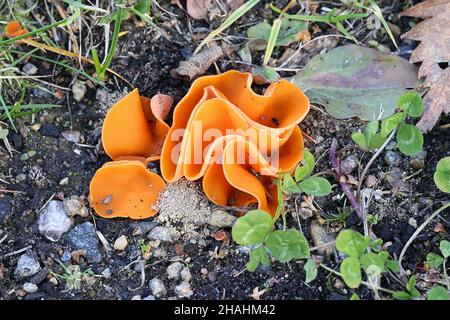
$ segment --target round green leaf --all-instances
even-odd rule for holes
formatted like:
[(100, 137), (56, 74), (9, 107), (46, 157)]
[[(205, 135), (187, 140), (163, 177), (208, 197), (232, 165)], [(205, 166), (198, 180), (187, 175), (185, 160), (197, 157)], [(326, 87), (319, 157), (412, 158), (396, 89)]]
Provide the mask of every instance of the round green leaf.
[(368, 151), (368, 147), (366, 141), (365, 135), (363, 133), (359, 132), (354, 132), (351, 136), (352, 139), (359, 148), (364, 151)]
[(375, 276), (379, 275), (386, 270), (384, 266), (386, 261), (383, 256), (372, 252), (371, 252), (363, 254), (360, 258), (360, 262), (362, 267), (368, 276)]
[(266, 249), (263, 245), (251, 251), (250, 255), (250, 259), (246, 266), (248, 271), (252, 272), (255, 271), (259, 264), (261, 263), (266, 266), (270, 266), (270, 260)]
[(252, 245), (259, 244), (264, 242), (268, 234), (271, 230), (273, 226), (272, 218), (269, 213), (261, 210), (254, 210), (249, 212), (242, 217), (238, 219), (233, 226), (232, 231), (232, 236), (234, 241), (241, 245)]
[(299, 259), (308, 258), (310, 255), (308, 242), (307, 241), (303, 234), (301, 234), (298, 230), (294, 229), (287, 230), (278, 230), (270, 233), (267, 239), (266, 244), (270, 251), (273, 257), (277, 260), (281, 262), (288, 262), (294, 259)]
[(361, 268), (359, 259), (355, 257), (346, 257), (342, 262), (340, 268), (340, 272), (344, 281), (348, 287), (353, 288), (358, 288), (362, 281)]
[(422, 150), (423, 144), (423, 136), (419, 129), (413, 125), (409, 124), (403, 124), (399, 126), (397, 134), (397, 145), (400, 151), (404, 154), (410, 156), (418, 153)]
[(358, 232), (348, 229), (340, 232), (336, 240), (336, 246), (339, 251), (349, 256), (359, 257), (365, 252), (367, 248), (370, 244), (370, 237), (365, 237)]
[(421, 97), (417, 92), (413, 91), (406, 93), (399, 97), (397, 104), (399, 108), (407, 112), (407, 114), (411, 117), (416, 117), (416, 118), (421, 116), (424, 110), (424, 107), (423, 102)]
[(314, 280), (317, 276), (317, 266), (316, 262), (312, 259), (308, 259), (306, 263), (303, 268), (304, 269), (306, 273), (306, 277), (305, 282), (306, 284), (309, 283)]
[(399, 125), (404, 122), (405, 118), (405, 113), (399, 112), (383, 120), (381, 124), (381, 134), (382, 136), (387, 138), (390, 133)]
[(428, 291), (427, 294), (427, 300), (450, 300), (450, 297), (448, 293), (447, 289), (441, 286), (436, 286)]
[(440, 160), (437, 165), (435, 174), (434, 175), (434, 181), (437, 187), (442, 191), (448, 193), (450, 193), (450, 157), (447, 157)]
[(437, 254), (432, 252), (431, 252), (427, 254), (426, 260), (428, 265), (435, 269), (440, 268), (440, 267), (444, 261), (444, 258)]
[(314, 156), (308, 149), (304, 149), (303, 154), (303, 158), (302, 163), (297, 166), (295, 172), (295, 180), (298, 182), (310, 176), (313, 170), (315, 165), (315, 161)]
[(298, 184), (301, 190), (309, 195), (318, 196), (323, 196), (327, 195), (331, 193), (331, 186), (329, 182), (329, 181), (324, 178), (320, 177), (309, 177)]
[(297, 184), (289, 173), (286, 173), (283, 179), (283, 189), (291, 193), (297, 193), (301, 192), (301, 191)]
[(450, 242), (446, 240), (442, 240), (440, 243), (440, 249), (444, 257), (444, 258), (448, 258), (450, 255)]

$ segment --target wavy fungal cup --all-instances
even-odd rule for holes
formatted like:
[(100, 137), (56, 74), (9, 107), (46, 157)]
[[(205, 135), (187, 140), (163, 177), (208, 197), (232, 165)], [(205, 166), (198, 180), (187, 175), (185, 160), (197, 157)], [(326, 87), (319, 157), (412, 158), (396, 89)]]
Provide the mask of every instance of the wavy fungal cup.
[[(91, 202), (96, 212), (103, 217), (129, 217), (135, 219), (142, 219), (155, 215), (152, 205), (157, 199), (158, 194), (164, 187), (164, 181), (173, 182), (183, 177), (189, 180), (202, 179), (203, 189), (207, 197), (216, 204), (223, 206), (245, 207), (251, 204), (257, 204), (259, 208), (274, 214), (277, 206), (277, 187), (273, 180), (282, 172), (292, 172), (303, 156), (303, 137), (298, 125), (309, 111), (309, 101), (300, 89), (286, 80), (282, 80), (269, 86), (263, 95), (256, 94), (251, 88), (252, 74), (235, 71), (229, 71), (220, 75), (201, 77), (194, 81), (189, 91), (174, 109), (171, 128), (165, 121), (171, 109), (173, 101), (169, 96), (157, 95), (150, 99), (141, 97), (136, 89), (113, 106), (106, 116), (102, 133), (102, 143), (107, 154), (113, 159), (97, 171), (91, 182), (90, 188)], [(159, 159), (162, 178), (146, 169), (146, 163)]]

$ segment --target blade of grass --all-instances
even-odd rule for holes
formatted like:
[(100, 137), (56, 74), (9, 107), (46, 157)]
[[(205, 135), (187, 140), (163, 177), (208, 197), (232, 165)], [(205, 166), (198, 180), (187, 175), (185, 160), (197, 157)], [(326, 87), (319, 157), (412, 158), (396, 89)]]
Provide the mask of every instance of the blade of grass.
[(5, 112), (7, 117), (10, 122), (10, 123), (14, 130), (15, 131), (17, 132), (17, 130), (14, 123), (13, 119), (8, 108), (7, 108), (0, 90), (0, 102)]
[[(25, 56), (29, 56), (32, 58), (39, 60), (44, 61), (55, 64), (75, 73), (78, 73), (97, 84), (102, 85), (102, 82), (83, 71), (65, 63), (48, 58), (33, 54), (31, 52), (24, 52), (19, 50), (11, 49), (7, 49), (11, 52), (18, 54), (22, 54)], [(1, 52), (3, 48), (0, 48)]]
[(284, 8), (280, 13), (279, 16), (274, 22), (272, 26), (267, 45), (264, 58), (263, 65), (267, 65), (269, 61), (275, 47), (279, 32), (281, 28), (282, 24), (282, 20), (285, 14), (291, 7), (295, 5), (296, 1), (297, 0), (291, 0)]
[(31, 104), (19, 105), (13, 104), (15, 105), (4, 105), (3, 107), (9, 109), (7, 110), (12, 110), (16, 107), (19, 107), (19, 109), (51, 109), (58, 108), (62, 107), (62, 105), (54, 104)]
[(20, 40), (30, 37), (35, 35), (53, 28), (64, 24), (69, 21), (70, 17), (65, 19), (64, 19), (54, 23), (48, 25), (19, 36), (0, 41), (0, 46), (6, 45), (14, 42)]
[(102, 77), (104, 74), (107, 70), (111, 62), (115, 52), (119, 36), (122, 19), (122, 8), (118, 7), (115, 19), (115, 23), (114, 28), (110, 49), (107, 55), (105, 62), (102, 67), (101, 71)]
[(382, 12), (379, 6), (372, 0), (368, 0), (371, 5), (370, 7), (365, 6), (359, 3), (355, 3), (354, 5), (359, 8), (363, 9), (375, 15), (381, 22), (388, 35), (393, 43), (397, 50), (399, 50), (399, 48), (396, 41), (394, 36), (387, 22), (383, 16)]
[(213, 39), (219, 34), (230, 26), (252, 8), (261, 1), (259, 0), (250, 0), (246, 2), (232, 13), (219, 27), (211, 32), (198, 46), (194, 52), (194, 54), (198, 53), (202, 47), (208, 43)]
[(110, 12), (99, 7), (86, 5), (78, 1), (70, 0), (64, 0), (64, 2), (75, 7), (77, 7), (86, 11), (92, 11), (104, 13), (109, 14)]
[(270, 33), (266, 49), (264, 58), (263, 65), (267, 65), (272, 54), (273, 50), (275, 47), (279, 32), (281, 27), (282, 21), (279, 17), (274, 22)]

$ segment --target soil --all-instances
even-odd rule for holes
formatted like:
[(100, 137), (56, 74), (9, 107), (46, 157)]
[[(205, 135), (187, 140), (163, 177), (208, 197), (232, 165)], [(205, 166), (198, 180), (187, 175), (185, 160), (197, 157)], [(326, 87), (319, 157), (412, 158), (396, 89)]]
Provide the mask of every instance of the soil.
[[(50, 273), (38, 284), (38, 293), (25, 294), (21, 288), (28, 279), (18, 279), (13, 273), (21, 253), (7, 254), (30, 246), (37, 255), (41, 264), (56, 273), (63, 273), (57, 262), (67, 252), (72, 252), (67, 233), (57, 242), (51, 242), (40, 235), (37, 229), (37, 218), (40, 210), (49, 199), (62, 199), (78, 195), (87, 206), (89, 182), (96, 170), (108, 159), (99, 146), (100, 130), (106, 110), (130, 89), (118, 79), (108, 79), (105, 88), (91, 86), (81, 102), (76, 102), (69, 91), (62, 102), (33, 88), (27, 91), (34, 102), (61, 103), (64, 107), (40, 112), (34, 119), (28, 117), (15, 120), (19, 132), (12, 131), (7, 137), (15, 151), (11, 155), (0, 146), (0, 187), (17, 192), (0, 195), (0, 201), (11, 203), (11, 208), (0, 227), (0, 248), (0, 299), (130, 299), (137, 295), (144, 297), (152, 294), (148, 284), (149, 280), (156, 277), (163, 280), (168, 291), (164, 298), (176, 297), (175, 288), (181, 281), (167, 279), (166, 268), (174, 261), (181, 261), (190, 268), (192, 299), (249, 299), (255, 288), (267, 289), (260, 299), (348, 299), (353, 292), (338, 282), (336, 277), (321, 269), (316, 280), (309, 284), (304, 283), (303, 261), (287, 264), (273, 263), (270, 268), (260, 268), (254, 273), (243, 271), (248, 260), (248, 250), (235, 244), (215, 240), (214, 235), (218, 228), (207, 225), (197, 227), (202, 239), (181, 238), (173, 243), (161, 242), (158, 247), (168, 254), (164, 258), (152, 257), (147, 261), (144, 284), (140, 289), (141, 275), (132, 264), (141, 254), (141, 240), (148, 241), (144, 235), (132, 235), (137, 223), (126, 219), (106, 220), (91, 213), (88, 217), (76, 216), (74, 226), (88, 221), (93, 222), (111, 246), (120, 235), (127, 235), (129, 245), (125, 251), (104, 251), (102, 262), (96, 263), (72, 258), (72, 263), (79, 265), (82, 271), (89, 269), (98, 276), (108, 267), (111, 273), (111, 277), (97, 276), (93, 284), (83, 280), (81, 289), (66, 291), (64, 280), (55, 284)], [(379, 216), (380, 221), (374, 228), (374, 233), (390, 244), (387, 248), (392, 255), (397, 256), (413, 232), (447, 197), (436, 188), (433, 182), (433, 173), (438, 160), (450, 154), (450, 130), (436, 129), (425, 136), (425, 161), (423, 170), (413, 170), (408, 157), (401, 156), (396, 170), (384, 160), (386, 151), (374, 162), (369, 174), (380, 180), (375, 189), (383, 191), (380, 198), (372, 200), (368, 213)], [(136, 28), (130, 20), (123, 28), (129, 32), (122, 37), (112, 67), (139, 89), (142, 95), (149, 97), (159, 92), (171, 95), (177, 103), (188, 90), (190, 82), (170, 77), (170, 71), (193, 52), (196, 45), (189, 30), (185, 13), (173, 5), (164, 7), (178, 15), (180, 33), (172, 30), (170, 42), (151, 28)], [(318, 159), (317, 172), (330, 170), (329, 149), (332, 138), (339, 138), (339, 148), (347, 147), (340, 158), (353, 154), (366, 164), (370, 156), (355, 148), (350, 137), (352, 132), (362, 128), (363, 122), (356, 120), (335, 120), (322, 112), (318, 105), (301, 124), (301, 128), (313, 139), (306, 139), (306, 144)], [(444, 213), (423, 231), (406, 253), (403, 266), (412, 273), (422, 273), (427, 252), (438, 252), (439, 240), (449, 238), (448, 234), (435, 231), (436, 224), (441, 223), (447, 230), (450, 226), (449, 213)], [(299, 221), (312, 247), (313, 243), (309, 229), (309, 224), (319, 216), (323, 218), (337, 212), (345, 204), (337, 184), (331, 195), (314, 199), (318, 211), (311, 217)], [(255, 10), (230, 29), (229, 34), (244, 36), (244, 26), (262, 20), (268, 13), (262, 3)], [(230, 62), (227, 56), (217, 64), (222, 71), (230, 69), (249, 70), (246, 66)], [(81, 132), (80, 144), (67, 141), (60, 134), (67, 130)], [(362, 231), (360, 222), (353, 213), (346, 221), (346, 226)], [(402, 181), (393, 187), (385, 178), (394, 171), (399, 172)], [(69, 86), (73, 77), (56, 67), (57, 76), (65, 78), (60, 85)], [(40, 74), (47, 74), (53, 67), (31, 60), (38, 68)], [(362, 288), (355, 291), (364, 299), (373, 299), (372, 291)], [(337, 268), (337, 257), (325, 257), (325, 263), (332, 268)], [(192, 28), (210, 28), (209, 23), (202, 21), (194, 21)], [(298, 227), (297, 216), (288, 214), (288, 225)], [(397, 282), (381, 283), (392, 290), (401, 289)], [(331, 233), (342, 228), (342, 224), (335, 223), (328, 226)], [(20, 156), (32, 150), (37, 152), (24, 161)], [(379, 43), (394, 49), (385, 36)], [(291, 199), (286, 203), (295, 213), (295, 200)], [(392, 13), (397, 14), (401, 9), (400, 5), (392, 5)], [(69, 182), (65, 186), (59, 183), (68, 176)], [(407, 30), (407, 23), (402, 20), (400, 27)], [(450, 119), (443, 117), (440, 124), (447, 124)], [(361, 167), (351, 173), (356, 179)], [(213, 66), (207, 73), (216, 73)], [(230, 233), (230, 228), (224, 228), (225, 232)], [(347, 43), (341, 40), (338, 45)]]

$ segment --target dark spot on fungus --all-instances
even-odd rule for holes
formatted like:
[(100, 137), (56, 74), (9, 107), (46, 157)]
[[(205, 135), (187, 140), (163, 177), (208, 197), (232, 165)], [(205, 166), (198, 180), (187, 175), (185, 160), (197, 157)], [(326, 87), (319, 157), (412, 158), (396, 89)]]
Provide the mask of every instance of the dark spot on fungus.
[(113, 210), (109, 209), (107, 211), (106, 209), (106, 214), (110, 215), (113, 214)]

